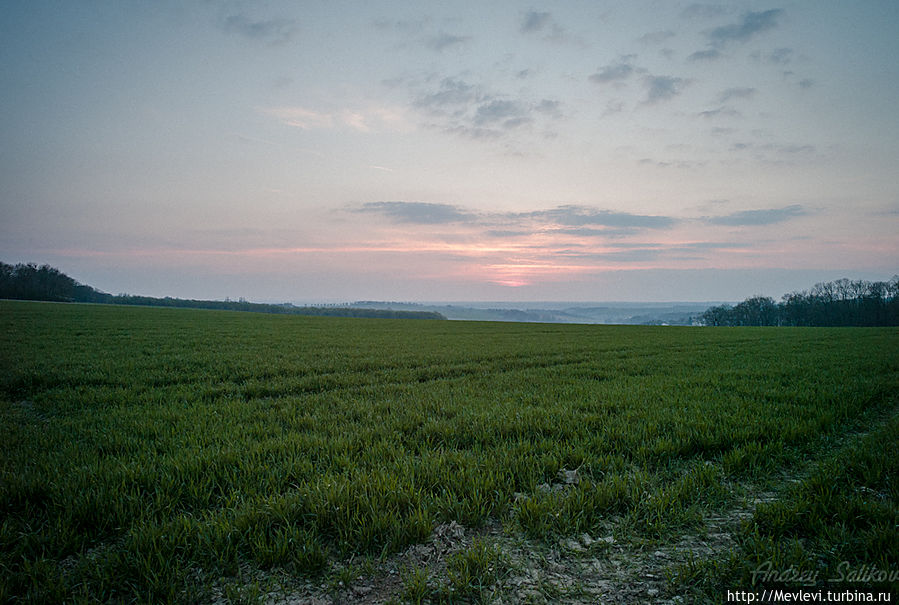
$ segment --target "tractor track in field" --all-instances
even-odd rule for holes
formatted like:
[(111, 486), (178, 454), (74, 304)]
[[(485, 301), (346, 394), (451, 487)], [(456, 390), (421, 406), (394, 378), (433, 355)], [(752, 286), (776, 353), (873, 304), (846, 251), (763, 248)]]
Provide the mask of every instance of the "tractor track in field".
[[(626, 530), (620, 517), (608, 519), (600, 532), (564, 537), (552, 541), (530, 540), (493, 518), (477, 528), (467, 528), (453, 521), (436, 526), (427, 542), (409, 546), (401, 552), (378, 561), (370, 572), (355, 575), (347, 582), (304, 583), (280, 574), (257, 574), (254, 579), (273, 588), (258, 595), (264, 605), (332, 605), (409, 603), (418, 602), (405, 596), (404, 578), (412, 568), (425, 571), (434, 590), (447, 581), (447, 561), (479, 540), (491, 545), (499, 554), (497, 580), (479, 594), (457, 602), (478, 602), (512, 605), (531, 603), (559, 603), (573, 605), (600, 603), (629, 605), (639, 603), (674, 605), (691, 602), (688, 596), (680, 594), (672, 578), (684, 567), (698, 561), (717, 559), (740, 552), (737, 537), (742, 522), (752, 519), (757, 506), (779, 500), (793, 485), (800, 483), (832, 452), (855, 440), (861, 439), (899, 414), (899, 407), (885, 406), (862, 415), (854, 427), (820, 445), (814, 457), (781, 470), (776, 479), (762, 487), (749, 483), (738, 484), (734, 490), (742, 493), (730, 506), (705, 513), (701, 525), (664, 540), (627, 539), (620, 534)], [(563, 490), (570, 487), (564, 469), (550, 489)], [(227, 602), (219, 590), (215, 605)], [(422, 602), (443, 602), (436, 598)]]

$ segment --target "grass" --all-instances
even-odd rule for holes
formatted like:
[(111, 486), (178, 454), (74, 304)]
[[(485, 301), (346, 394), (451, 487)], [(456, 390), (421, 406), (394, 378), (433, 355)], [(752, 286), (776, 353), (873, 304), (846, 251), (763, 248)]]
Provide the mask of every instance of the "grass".
[[(822, 555), (830, 572), (843, 560), (895, 568), (896, 520), (895, 464), (886, 454), (897, 439), (895, 420), (869, 438), (848, 439), (896, 409), (899, 380), (899, 333), (894, 329), (668, 328), (285, 317), (210, 311), (2, 302), (0, 322), (0, 601), (207, 601), (218, 578), (274, 569), (317, 580), (355, 557), (380, 557), (427, 540), (434, 526), (454, 520), (469, 528), (494, 518), (537, 542), (599, 530), (612, 520), (638, 539), (663, 541), (700, 525), (705, 514), (731, 506), (746, 486), (771, 482), (812, 460), (822, 460), (820, 479), (808, 478), (784, 501), (760, 507), (741, 535), (741, 561), (815, 562)], [(461, 554), (448, 581), (484, 593), (492, 578), (482, 565), (489, 552)], [(748, 580), (745, 565), (712, 570), (698, 564), (678, 577), (684, 590)], [(424, 589), (428, 580), (410, 572), (405, 584), (411, 600)], [(560, 482), (560, 472), (577, 469), (577, 484)], [(255, 595), (253, 587), (229, 587), (235, 595)]]
[(476, 538), (468, 547), (450, 555), (446, 562), (445, 578), (431, 577), (426, 569), (416, 566), (410, 566), (403, 570), (401, 578), (402, 584), (401, 595), (404, 602), (417, 604), (426, 603), (453, 603), (488, 602), (496, 590), (505, 570), (505, 564), (501, 552), (496, 546), (481, 538)]
[(782, 588), (797, 586), (836, 588), (863, 588), (899, 591), (899, 481), (899, 456), (894, 455), (899, 439), (899, 416), (894, 416), (870, 433), (849, 438), (847, 443), (828, 453), (803, 480), (788, 487), (782, 498), (760, 504), (751, 519), (743, 523), (739, 534), (740, 550), (721, 561), (689, 561), (672, 578), (675, 589), (688, 589), (696, 597), (713, 600), (723, 586)]

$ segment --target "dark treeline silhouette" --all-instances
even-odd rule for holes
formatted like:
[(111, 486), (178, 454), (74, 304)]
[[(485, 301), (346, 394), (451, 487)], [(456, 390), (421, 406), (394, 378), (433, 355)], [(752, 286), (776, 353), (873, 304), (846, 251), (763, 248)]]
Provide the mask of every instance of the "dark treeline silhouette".
[(59, 270), (48, 265), (43, 265), (39, 267), (34, 263), (11, 265), (0, 262), (0, 298), (65, 302), (69, 301), (104, 302), (112, 296), (97, 291), (90, 287), (81, 284)]
[(703, 324), (711, 326), (899, 326), (899, 276), (895, 276), (888, 282), (853, 281), (845, 278), (831, 282), (816, 284), (811, 290), (786, 294), (779, 303), (768, 297), (758, 296), (747, 299), (735, 306), (726, 305), (711, 307), (701, 317)]
[(38, 266), (34, 263), (11, 265), (0, 262), (0, 299), (9, 299), (64, 302), (79, 302), (147, 306), (189, 308), (242, 311), (281, 314), (341, 317), (423, 319), (446, 319), (441, 313), (422, 311), (402, 311), (340, 307), (300, 307), (289, 304), (250, 303), (244, 300), (232, 301), (197, 300), (166, 297), (160, 298), (124, 294), (114, 295), (99, 291), (90, 286), (84, 285), (49, 265)]

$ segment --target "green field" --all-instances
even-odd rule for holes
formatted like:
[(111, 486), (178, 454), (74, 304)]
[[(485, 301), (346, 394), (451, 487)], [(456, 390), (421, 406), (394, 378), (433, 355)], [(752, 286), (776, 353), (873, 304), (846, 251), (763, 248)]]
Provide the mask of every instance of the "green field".
[[(756, 573), (760, 566), (801, 571), (820, 585), (848, 569), (899, 570), (899, 331), (891, 328), (683, 328), (316, 318), (209, 311), (1, 301), (0, 306), (0, 602), (255, 602), (363, 601), (382, 602), (643, 602), (655, 599), (722, 600), (724, 589), (773, 583)], [(888, 579), (858, 586), (898, 586)]]

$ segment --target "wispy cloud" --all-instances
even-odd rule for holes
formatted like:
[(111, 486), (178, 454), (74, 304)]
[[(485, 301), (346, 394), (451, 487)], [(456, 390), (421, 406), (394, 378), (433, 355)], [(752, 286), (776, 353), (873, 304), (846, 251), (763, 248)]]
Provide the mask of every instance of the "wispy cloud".
[(561, 108), (562, 106), (561, 102), (557, 100), (547, 99), (542, 99), (534, 108), (535, 111), (553, 117), (558, 118), (562, 116)]
[[(643, 74), (642, 80), (646, 89), (646, 96), (643, 103), (652, 104), (672, 99), (680, 94), (689, 81), (679, 77), (664, 75), (650, 75), (647, 69), (635, 65), (637, 55), (633, 54), (622, 55), (614, 62), (601, 67), (593, 74), (588, 77), (590, 81), (602, 85), (613, 85), (621, 88), (634, 74)], [(606, 114), (614, 112), (607, 111)]]
[(380, 214), (400, 223), (427, 224), (441, 224), (456, 223), (470, 220), (476, 216), (466, 212), (454, 205), (437, 203), (390, 201), (364, 203), (352, 211), (356, 212), (373, 213)]
[(305, 129), (311, 129), (332, 128), (335, 123), (335, 116), (331, 113), (315, 111), (301, 107), (279, 107), (266, 110), (267, 113), (281, 120), (286, 124), (290, 126)]
[(378, 19), (373, 22), (374, 28), (387, 32), (394, 32), (405, 35), (416, 35), (423, 31), (429, 20), (426, 18), (418, 19)]
[(691, 242), (678, 245), (675, 249), (681, 251), (689, 251), (712, 250), (742, 248), (746, 247), (746, 244), (735, 242), (725, 242), (704, 241), (700, 242)]
[(707, 18), (715, 18), (720, 17), (728, 13), (729, 9), (721, 4), (699, 3), (694, 3), (689, 5), (682, 11), (681, 16), (686, 19)]
[[(681, 221), (673, 217), (605, 209), (576, 204), (567, 204), (526, 212), (473, 210), (456, 204), (391, 201), (366, 203), (345, 207), (348, 213), (379, 215), (383, 221), (366, 221), (366, 235), (362, 247), (372, 252), (451, 255), (467, 275), (479, 275), (484, 280), (514, 285), (561, 279), (566, 275), (615, 268), (645, 268), (650, 261), (663, 257), (667, 263), (678, 260), (670, 254), (701, 253), (704, 244), (680, 243), (673, 230)], [(627, 238), (641, 234), (657, 234), (662, 240), (651, 244), (629, 244)]]
[(666, 160), (660, 160), (646, 157), (648, 158), (642, 158), (637, 162), (642, 165), (654, 166), (658, 168), (693, 169), (704, 166), (706, 163), (702, 161), (694, 160), (684, 160), (680, 159)]
[(761, 226), (779, 223), (807, 214), (806, 210), (800, 205), (792, 205), (781, 208), (752, 210), (741, 211), (726, 215), (714, 217), (710, 217), (705, 220), (711, 224), (731, 226)]
[(414, 101), (415, 106), (431, 111), (441, 111), (454, 106), (465, 105), (477, 100), (481, 96), (475, 86), (459, 79), (451, 78), (443, 78), (437, 90), (420, 95)]
[(777, 48), (767, 56), (767, 60), (772, 63), (783, 65), (789, 64), (792, 60), (794, 53), (793, 49), (789, 48)]
[[(471, 226), (477, 226), (489, 229), (491, 233), (507, 236), (531, 233), (537, 230), (547, 230), (582, 235), (595, 235), (609, 233), (603, 228), (657, 229), (667, 229), (676, 224), (677, 220), (669, 216), (639, 214), (601, 209), (589, 206), (573, 204), (560, 205), (552, 208), (527, 212), (478, 212), (455, 205), (439, 203), (391, 201), (387, 202), (370, 202), (349, 208), (354, 212), (364, 212), (380, 214), (396, 222), (428, 224), (464, 222)], [(590, 228), (602, 228), (589, 232), (585, 231), (577, 232), (568, 228)]]
[(521, 33), (530, 33), (539, 32), (551, 26), (553, 22), (551, 14), (548, 12), (530, 11), (523, 16), (520, 28)]
[(436, 35), (430, 37), (425, 40), (425, 44), (429, 49), (440, 52), (448, 48), (462, 45), (468, 42), (472, 39), (470, 36), (462, 36), (451, 34), (445, 32), (441, 32)]
[(646, 215), (595, 209), (587, 206), (575, 205), (562, 205), (552, 209), (529, 213), (523, 216), (546, 219), (556, 224), (572, 226), (595, 225), (614, 227), (666, 228), (671, 226), (676, 222), (673, 218), (664, 216)]
[(816, 148), (812, 145), (806, 144), (802, 145), (798, 144), (787, 144), (783, 145), (768, 145), (764, 147), (767, 149), (773, 149), (779, 153), (788, 154), (798, 154), (813, 153)]
[[(755, 51), (750, 54), (751, 58), (758, 62), (777, 66), (786, 67), (793, 63), (796, 53), (793, 48), (785, 47), (780, 47), (768, 52), (764, 52), (760, 50)], [(785, 71), (784, 75), (794, 75), (792, 71)]]
[(550, 12), (532, 10), (523, 14), (520, 22), (519, 31), (523, 34), (531, 36), (540, 36), (544, 41), (559, 43), (575, 43), (580, 45), (581, 41), (571, 35), (558, 23)]
[[(774, 28), (778, 25), (778, 21), (783, 12), (783, 9), (771, 9), (766, 11), (752, 12), (747, 12), (736, 22), (714, 28), (706, 32), (708, 47), (690, 54), (687, 59), (692, 62), (713, 61), (720, 59), (723, 55), (722, 50), (733, 43), (744, 43), (761, 33)], [(793, 50), (786, 48), (780, 48), (771, 53), (768, 60), (772, 62), (789, 62)], [(702, 12), (710, 5), (694, 5), (694, 12)], [(715, 11), (705, 11), (710, 14)]]
[(553, 234), (571, 235), (583, 238), (598, 238), (604, 241), (630, 236), (638, 233), (642, 230), (634, 227), (605, 227), (599, 228), (595, 227), (577, 227), (555, 228), (548, 231)]
[(491, 125), (498, 125), (504, 128), (516, 127), (529, 120), (520, 104), (510, 100), (494, 99), (477, 107), (474, 117), (474, 124), (480, 126)]
[(472, 36), (462, 35), (441, 30), (435, 32), (432, 27), (432, 20), (429, 16), (416, 19), (378, 19), (373, 22), (373, 27), (383, 33), (396, 35), (400, 40), (400, 47), (422, 47), (438, 53), (451, 48), (463, 46), (473, 40)]
[(700, 117), (707, 118), (734, 117), (732, 118), (741, 117), (741, 113), (731, 107), (726, 106), (722, 106), (717, 108), (700, 112), (696, 115)]
[(808, 144), (791, 144), (775, 143), (757, 144), (742, 142), (737, 142), (732, 145), (731, 149), (734, 151), (754, 151), (757, 159), (764, 162), (772, 163), (780, 163), (784, 161), (792, 161), (793, 158), (802, 156), (811, 157), (816, 151), (816, 146)]
[(708, 32), (707, 36), (711, 45), (718, 48), (723, 47), (733, 42), (746, 42), (760, 33), (774, 28), (783, 12), (783, 9), (771, 9), (766, 11), (752, 12), (747, 12), (737, 22), (717, 27)]
[(432, 122), (426, 126), (438, 128), (446, 132), (478, 140), (488, 140), (497, 139), (523, 127), (533, 125), (540, 120), (544, 122), (562, 117), (561, 104), (558, 100), (544, 98), (538, 101), (528, 100), (485, 90), (458, 78), (443, 78), (437, 88), (418, 92), (412, 100), (413, 108), (424, 114)]
[(604, 84), (618, 82), (628, 79), (631, 75), (637, 72), (637, 69), (633, 63), (636, 57), (633, 53), (628, 55), (623, 55), (615, 62), (599, 68), (596, 73), (589, 76), (590, 81), (600, 84)]
[(514, 238), (532, 235), (533, 231), (529, 229), (525, 230), (505, 229), (491, 229), (484, 232), (487, 237), (496, 238)]
[(672, 30), (660, 30), (658, 31), (650, 32), (642, 35), (637, 39), (641, 44), (650, 45), (655, 45), (660, 44), (676, 36), (676, 32)]
[(723, 104), (733, 99), (748, 99), (754, 97), (757, 92), (757, 89), (750, 87), (732, 87), (734, 88), (729, 88), (721, 92), (718, 97), (718, 102)]
[(372, 132), (406, 130), (408, 126), (407, 120), (403, 112), (396, 108), (381, 107), (357, 109), (346, 109), (335, 111), (321, 111), (298, 106), (282, 106), (262, 110), (267, 114), (273, 116), (289, 126), (306, 130), (345, 128), (359, 132)]
[(687, 60), (692, 62), (703, 61), (711, 61), (720, 58), (721, 54), (719, 50), (711, 48), (713, 49), (700, 50), (688, 55)]
[(681, 93), (688, 82), (682, 78), (671, 76), (646, 76), (645, 81), (647, 89), (647, 95), (645, 101), (648, 105), (672, 99)]
[(244, 14), (233, 14), (223, 18), (221, 22), (222, 29), (227, 32), (238, 34), (251, 39), (266, 42), (273, 45), (277, 45), (286, 43), (293, 39), (299, 30), (298, 24), (294, 19), (278, 18), (263, 20), (253, 19)]

